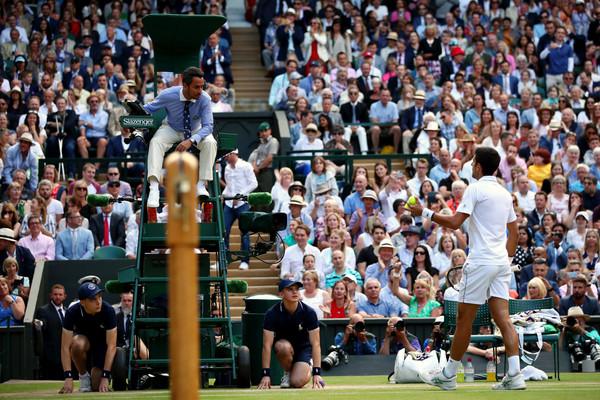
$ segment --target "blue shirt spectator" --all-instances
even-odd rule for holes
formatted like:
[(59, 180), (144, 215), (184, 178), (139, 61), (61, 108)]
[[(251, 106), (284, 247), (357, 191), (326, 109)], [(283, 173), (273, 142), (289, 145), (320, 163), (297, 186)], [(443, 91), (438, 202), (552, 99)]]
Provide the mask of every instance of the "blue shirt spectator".
[(13, 172), (18, 169), (26, 171), (28, 178), (26, 188), (33, 192), (37, 189), (38, 179), (38, 160), (31, 150), (33, 140), (32, 135), (28, 132), (23, 133), (19, 139), (19, 143), (12, 146), (8, 149), (4, 162), (5, 164), (3, 172), (4, 182), (6, 184), (12, 183), (13, 179)]
[[(85, 130), (85, 136), (88, 138), (105, 138), (107, 135), (107, 127), (108, 123), (109, 115), (103, 110), (98, 109), (96, 113), (91, 111), (85, 113), (80, 116), (80, 122)], [(87, 125), (90, 124), (91, 126)]]

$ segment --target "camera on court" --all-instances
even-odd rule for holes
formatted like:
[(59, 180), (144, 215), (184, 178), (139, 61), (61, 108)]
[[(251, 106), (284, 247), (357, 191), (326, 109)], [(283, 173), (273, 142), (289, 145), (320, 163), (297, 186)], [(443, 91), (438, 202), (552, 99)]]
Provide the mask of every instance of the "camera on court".
[[(327, 356), (323, 358), (322, 363), (322, 368), (327, 371), (334, 367), (338, 366), (342, 362), (347, 365), (349, 357), (347, 353), (339, 346), (331, 345), (328, 350), (329, 352)], [(363, 325), (363, 331), (364, 329), (364, 322)]]

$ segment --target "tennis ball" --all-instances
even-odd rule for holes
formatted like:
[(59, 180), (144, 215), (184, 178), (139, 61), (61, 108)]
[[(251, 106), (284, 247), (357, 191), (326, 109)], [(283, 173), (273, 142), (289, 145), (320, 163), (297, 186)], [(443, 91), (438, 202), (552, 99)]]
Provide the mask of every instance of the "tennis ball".
[(409, 206), (413, 206), (416, 205), (417, 201), (417, 200), (414, 196), (410, 196), (407, 201), (405, 207), (405, 208), (409, 209)]

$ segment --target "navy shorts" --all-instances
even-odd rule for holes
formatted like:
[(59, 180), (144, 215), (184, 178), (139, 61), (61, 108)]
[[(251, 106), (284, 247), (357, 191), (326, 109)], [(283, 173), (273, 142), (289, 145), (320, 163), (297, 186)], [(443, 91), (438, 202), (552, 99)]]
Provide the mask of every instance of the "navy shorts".
[(293, 363), (300, 362), (304, 362), (308, 364), (310, 364), (312, 357), (312, 349), (311, 347), (307, 347), (299, 348), (294, 347), (294, 350)]
[(106, 344), (105, 339), (100, 340), (92, 338), (80, 333), (75, 333), (76, 335), (83, 336), (87, 338), (89, 343), (89, 349), (87, 353), (87, 363), (89, 368), (98, 368), (102, 370), (104, 369), (104, 364), (107, 348)]
[(92, 147), (97, 147), (98, 141), (101, 139), (108, 139), (105, 137), (88, 137), (87, 139)]
[(99, 345), (97, 344), (93, 346), (90, 343), (90, 349), (88, 353), (88, 364), (93, 368), (98, 368), (102, 370), (104, 369), (104, 365), (107, 347), (105, 343)]

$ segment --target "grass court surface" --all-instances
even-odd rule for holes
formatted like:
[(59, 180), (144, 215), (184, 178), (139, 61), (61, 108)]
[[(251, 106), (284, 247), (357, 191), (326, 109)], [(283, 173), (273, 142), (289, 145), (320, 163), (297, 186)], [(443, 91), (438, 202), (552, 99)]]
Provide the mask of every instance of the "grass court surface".
[[(527, 391), (497, 392), (491, 390), (491, 382), (477, 382), (470, 384), (460, 384), (457, 391), (447, 392), (422, 384), (388, 385), (384, 376), (363, 376), (325, 377), (327, 387), (321, 391), (314, 391), (308, 388), (302, 389), (280, 389), (276, 387), (265, 392), (254, 389), (206, 389), (201, 391), (201, 399), (263, 400), (268, 399), (306, 399), (309, 395), (311, 400), (340, 399), (358, 399), (362, 400), (407, 398), (420, 400), (439, 399), (481, 399), (492, 400), (496, 399), (527, 400), (560, 400), (571, 399), (600, 400), (600, 373), (590, 374), (563, 373), (561, 381), (529, 382)], [(11, 381), (0, 385), (0, 399), (17, 399), (21, 400), (38, 399), (94, 399), (99, 398), (156, 400), (169, 398), (167, 391), (151, 391), (112, 392), (107, 394), (93, 393), (74, 393), (70, 395), (57, 395), (58, 390), (62, 387), (62, 382)]]

